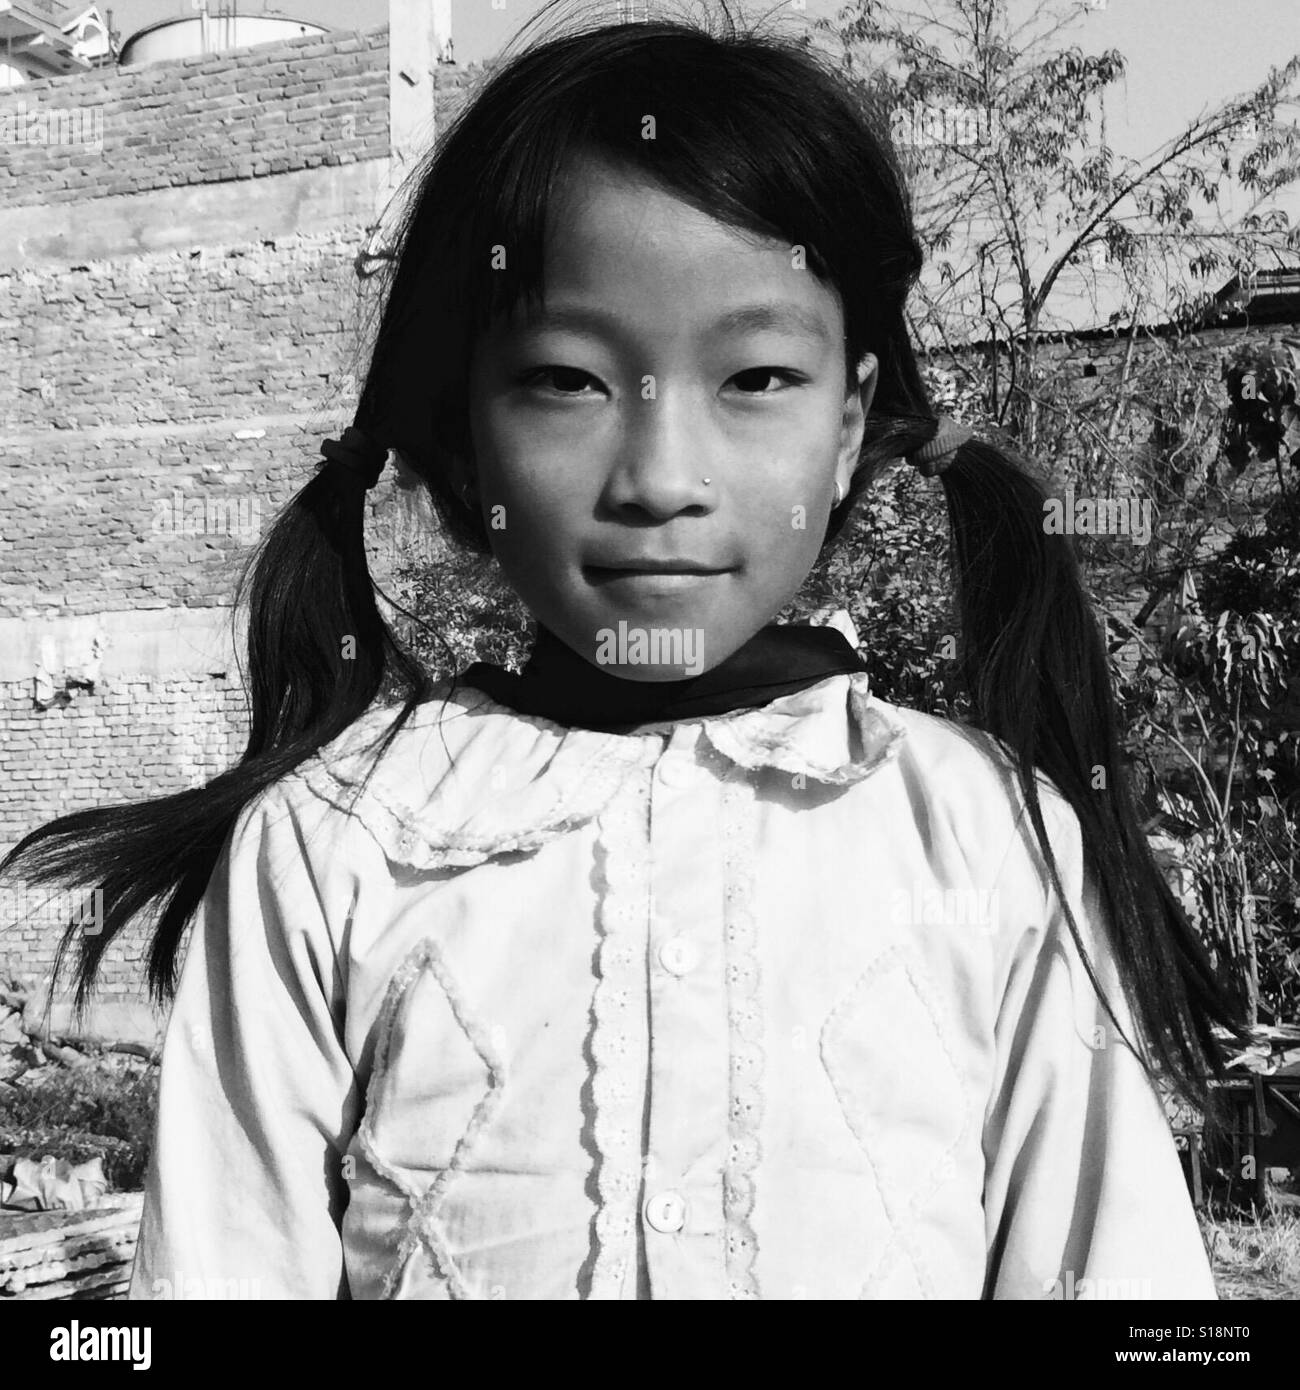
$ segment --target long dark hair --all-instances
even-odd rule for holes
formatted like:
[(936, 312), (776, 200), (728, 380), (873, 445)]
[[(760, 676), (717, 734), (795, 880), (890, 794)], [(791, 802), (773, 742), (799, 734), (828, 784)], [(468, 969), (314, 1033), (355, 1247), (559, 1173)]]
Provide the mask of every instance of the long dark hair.
[[(827, 528), (830, 544), (880, 469), (926, 443), (938, 428), (907, 332), (904, 306), (924, 260), (883, 112), (801, 41), (742, 24), (725, 0), (714, 0), (707, 20), (566, 26), (499, 63), (417, 171), (398, 234), (355, 425), (398, 452), (424, 483), (450, 536), (472, 552), (491, 553), (481, 513), (453, 490), (448, 459), (470, 456), (466, 382), (473, 341), (493, 316), (540, 297), (548, 198), (573, 156), (592, 153), (626, 167), (721, 221), (806, 247), (809, 269), (838, 291), (845, 315), (847, 375), (868, 351), (879, 360), (879, 376), (855, 482)], [(1042, 488), (1010, 453), (971, 439), (943, 474), (962, 627), (961, 664), (977, 724), (1009, 748), (1052, 881), (1065, 899), (1040, 807), (1036, 770), (1049, 776), (1080, 817), (1088, 864), (1101, 886), (1116, 952), (1153, 1063), (1189, 1098), (1204, 1098), (1203, 1074), (1219, 1068), (1213, 1023), (1238, 1027), (1237, 1011), (1148, 851), (1126, 784), (1106, 654), (1068, 538), (1044, 534)], [(195, 791), (63, 816), (28, 835), (0, 866), (38, 882), (70, 882), (103, 888), (103, 929), (91, 937), (69, 927), (58, 954), (80, 939), (77, 1000), (85, 1002), (106, 946), (142, 908), (162, 905), (149, 950), (149, 985), (161, 1001), (173, 991), (178, 948), (240, 809), (362, 716), (386, 682), (402, 699), (380, 753), (433, 685), (380, 617), (363, 547), (364, 488), (344, 466), (326, 466), (282, 510), (239, 588), (250, 614), (247, 666), (252, 732), (239, 764)], [(658, 113), (655, 139), (642, 138), (645, 113)], [(340, 657), (343, 636), (355, 636), (355, 660)]]

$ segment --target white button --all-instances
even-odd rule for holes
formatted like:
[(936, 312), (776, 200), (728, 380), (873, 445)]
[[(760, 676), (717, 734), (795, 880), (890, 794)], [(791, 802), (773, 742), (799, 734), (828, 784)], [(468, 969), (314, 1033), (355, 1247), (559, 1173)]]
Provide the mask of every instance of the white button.
[(685, 1224), (686, 1210), (685, 1200), (679, 1193), (670, 1190), (653, 1195), (646, 1200), (644, 1210), (645, 1219), (654, 1230), (665, 1233), (672, 1233), (681, 1230)]
[(659, 949), (659, 959), (664, 969), (676, 976), (683, 976), (695, 968), (698, 963), (698, 951), (693, 941), (680, 934), (667, 939)]
[(667, 754), (661, 759), (658, 769), (659, 780), (666, 786), (677, 788), (684, 788), (689, 786), (697, 779), (698, 769), (689, 754), (684, 753), (678, 756)]

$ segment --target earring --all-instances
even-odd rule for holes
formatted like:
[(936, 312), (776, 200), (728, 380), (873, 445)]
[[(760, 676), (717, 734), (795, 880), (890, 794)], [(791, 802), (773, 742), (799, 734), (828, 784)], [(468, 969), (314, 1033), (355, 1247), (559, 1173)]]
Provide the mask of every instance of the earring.
[(711, 479), (707, 477), (701, 479), (703, 485), (710, 485)]
[(835, 484), (833, 510), (838, 508), (844, 500), (843, 491), (837, 478)]

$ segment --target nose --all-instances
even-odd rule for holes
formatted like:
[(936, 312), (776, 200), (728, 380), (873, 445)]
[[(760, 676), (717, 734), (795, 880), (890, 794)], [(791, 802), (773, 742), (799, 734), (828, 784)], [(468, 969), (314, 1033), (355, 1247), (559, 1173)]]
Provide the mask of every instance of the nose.
[(706, 427), (694, 418), (690, 405), (679, 393), (662, 392), (655, 400), (636, 400), (629, 406), (613, 467), (608, 478), (605, 498), (615, 510), (663, 520), (682, 514), (706, 515), (716, 508), (720, 479), (709, 465), (707, 451), (702, 442)]

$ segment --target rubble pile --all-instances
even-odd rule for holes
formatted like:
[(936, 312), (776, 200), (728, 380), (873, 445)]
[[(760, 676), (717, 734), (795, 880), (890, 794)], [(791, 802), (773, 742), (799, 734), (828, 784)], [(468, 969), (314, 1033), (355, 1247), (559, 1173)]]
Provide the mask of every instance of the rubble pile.
[(33, 1097), (59, 1093), (59, 1081), (77, 1075), (127, 1087), (157, 1063), (158, 1039), (147, 1012), (100, 1009), (77, 1021), (69, 1007), (54, 1005), (27, 980), (0, 977), (0, 1304), (9, 1299), (82, 1300), (124, 1297), (135, 1249), (142, 1199), (140, 1192), (110, 1192), (104, 1164), (119, 1163), (132, 1147), (120, 1139), (84, 1132), (67, 1124), (52, 1108), (47, 1123), (39, 1112), (33, 1117)]

